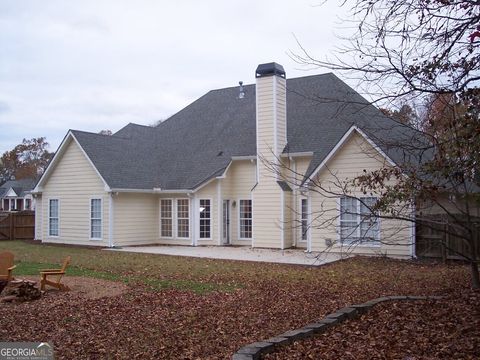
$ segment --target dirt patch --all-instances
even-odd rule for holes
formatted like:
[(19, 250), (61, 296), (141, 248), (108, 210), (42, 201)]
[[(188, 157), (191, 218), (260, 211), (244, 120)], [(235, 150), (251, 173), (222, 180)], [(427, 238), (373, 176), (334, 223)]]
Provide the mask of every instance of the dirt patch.
[[(111, 297), (123, 294), (128, 291), (128, 286), (122, 283), (106, 280), (87, 277), (71, 276), (66, 276), (61, 281), (71, 289), (68, 293), (79, 296), (86, 299), (97, 299), (105, 297)], [(63, 292), (51, 287), (47, 286), (43, 296), (57, 296), (62, 294)], [(40, 281), (39, 277), (31, 276), (22, 276), (17, 279), (26, 279), (38, 282), (35, 286), (40, 287)]]

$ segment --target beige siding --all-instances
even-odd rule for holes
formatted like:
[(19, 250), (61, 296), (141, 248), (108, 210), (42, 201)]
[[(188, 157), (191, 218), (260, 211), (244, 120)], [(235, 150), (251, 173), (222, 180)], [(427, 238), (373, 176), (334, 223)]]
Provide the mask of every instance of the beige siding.
[(158, 196), (153, 194), (123, 193), (113, 196), (114, 222), (114, 227), (113, 231), (114, 235), (113, 240), (115, 246), (122, 246), (157, 243), (159, 231), (158, 220)]
[(293, 201), (294, 195), (293, 197), (293, 192), (287, 192), (283, 192), (284, 210), (283, 219), (284, 247), (287, 248), (294, 246), (294, 242), (292, 229), (294, 229), (294, 220)]
[[(225, 178), (220, 180), (220, 188), (222, 200), (230, 200), (230, 239), (232, 244), (237, 245), (251, 245), (251, 240), (239, 240), (239, 199), (251, 199), (251, 191), (256, 182), (256, 164), (254, 161), (246, 160), (233, 161), (226, 174), (225, 173)], [(223, 225), (223, 219), (222, 223), (221, 228)]]
[[(340, 180), (351, 179), (362, 173), (363, 169), (370, 170), (382, 168), (385, 164), (385, 159), (378, 154), (359, 134), (355, 133), (338, 151), (336, 155), (327, 162), (328, 169), (324, 169), (319, 175), (318, 179), (323, 187), (336, 194), (341, 194), (340, 189), (335, 184)], [(339, 238), (337, 232), (339, 220), (338, 221), (339, 196), (324, 196), (315, 192), (310, 192), (311, 199), (312, 215), (314, 219), (318, 216), (318, 220), (313, 220), (311, 232), (312, 246), (312, 251), (321, 251), (325, 249), (325, 240), (330, 239), (337, 242)], [(411, 250), (409, 244), (411, 240), (411, 227), (409, 223), (393, 220), (380, 219), (380, 230), (381, 246), (358, 246), (348, 249), (335, 246), (334, 251), (351, 251), (355, 253), (372, 254), (385, 254), (393, 256), (409, 256)], [(351, 189), (350, 194), (354, 196), (365, 196), (357, 189)]]
[(261, 247), (280, 248), (284, 246), (284, 204), (285, 200), (281, 190), (277, 183), (278, 179), (270, 167), (275, 164), (286, 143), (285, 84), (285, 79), (276, 76), (258, 77), (256, 86), (257, 94), (257, 150), (259, 158), (258, 175), (258, 183), (253, 192), (253, 247)]
[[(86, 245), (107, 246), (108, 242), (109, 200), (102, 181), (75, 141), (70, 140), (65, 149), (60, 162), (55, 167), (46, 182), (43, 188), (41, 205), (36, 206), (41, 208), (42, 226), (42, 240), (45, 242), (66, 243)], [(93, 197), (102, 199), (102, 240), (90, 240), (90, 201)], [(49, 226), (48, 221), (49, 202), (51, 198), (59, 199), (59, 237), (51, 237), (48, 233)]]
[(43, 222), (42, 201), (42, 197), (41, 195), (37, 195), (35, 205), (35, 239), (37, 240), (41, 240), (43, 236), (42, 227), (43, 229)]
[(310, 156), (303, 156), (301, 157), (296, 157), (292, 163), (291, 168), (293, 174), (293, 178), (288, 181), (293, 184), (292, 202), (291, 200), (292, 207), (290, 211), (291, 215), (291, 230), (293, 239), (292, 240), (292, 245), (301, 248), (306, 248), (307, 242), (301, 240), (301, 228), (300, 224), (301, 218), (301, 199), (304, 198), (300, 192), (298, 188), (303, 180), (305, 174), (310, 164), (312, 157)]

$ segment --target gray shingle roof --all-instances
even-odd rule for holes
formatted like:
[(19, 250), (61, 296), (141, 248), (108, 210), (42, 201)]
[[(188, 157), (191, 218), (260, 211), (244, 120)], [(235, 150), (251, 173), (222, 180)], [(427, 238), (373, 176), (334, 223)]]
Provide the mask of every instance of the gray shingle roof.
[[(245, 98), (238, 99), (239, 87), (219, 89), (211, 91), (154, 128), (140, 125), (130, 124), (111, 136), (76, 131), (72, 132), (88, 155), (102, 176), (111, 188), (132, 189), (147, 189), (160, 188), (166, 190), (193, 189), (215, 176), (220, 175), (230, 162), (232, 156), (243, 156), (256, 155), (255, 120), (255, 85), (245, 85)], [(388, 118), (332, 73), (287, 79), (287, 145), (284, 152), (301, 152), (312, 151), (314, 155), (306, 176), (316, 168), (353, 124), (365, 131), (395, 162), (401, 162), (406, 155), (389, 141), (395, 138), (402, 143), (411, 137), (411, 130), (397, 124)]]
[(28, 179), (10, 180), (5, 182), (5, 183), (0, 186), (0, 197), (4, 196), (5, 192), (6, 193), (11, 187), (19, 197), (23, 197), (25, 196), (25, 192), (30, 191), (33, 189), (36, 182), (36, 179), (26, 178)]

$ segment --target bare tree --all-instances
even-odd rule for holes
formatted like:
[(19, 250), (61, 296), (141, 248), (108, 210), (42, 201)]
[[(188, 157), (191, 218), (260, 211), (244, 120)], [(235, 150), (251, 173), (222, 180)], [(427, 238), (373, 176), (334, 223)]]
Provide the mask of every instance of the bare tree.
[[(375, 216), (397, 219), (417, 224), (443, 235), (437, 239), (445, 249), (470, 263), (472, 286), (480, 289), (478, 234), (480, 230), (480, 116), (480, 91), (478, 86), (480, 79), (480, 2), (471, 0), (375, 0), (369, 1), (345, 0), (342, 6), (352, 9), (348, 23), (358, 31), (345, 40), (333, 59), (315, 59), (299, 42), (300, 51), (291, 55), (300, 64), (331, 69), (357, 83), (362, 92), (374, 103), (383, 105), (401, 104), (414, 99), (427, 105), (422, 122), (411, 131), (412, 137), (394, 145), (402, 148), (406, 155), (403, 162), (359, 174), (355, 178), (340, 181), (337, 191), (327, 196), (348, 196), (351, 188), (359, 189), (366, 195), (375, 193), (378, 200), (369, 208)], [(392, 146), (388, 137), (378, 135), (373, 141), (386, 147)], [(325, 192), (325, 185), (311, 178), (310, 187)], [(405, 211), (408, 207), (415, 207), (415, 213)], [(452, 245), (453, 238), (458, 245)], [(407, 123), (402, 126), (413, 126)]]

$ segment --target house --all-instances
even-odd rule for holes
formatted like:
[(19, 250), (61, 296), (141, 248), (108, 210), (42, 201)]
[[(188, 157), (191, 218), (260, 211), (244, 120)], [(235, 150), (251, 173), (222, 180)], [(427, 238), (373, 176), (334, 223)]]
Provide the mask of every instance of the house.
[[(363, 195), (360, 189), (351, 189), (351, 194), (362, 194), (362, 202), (334, 189), (342, 181), (361, 173), (365, 169), (375, 169), (404, 160), (405, 156), (398, 148), (381, 140), (394, 138), (400, 143), (405, 141), (404, 126), (393, 122), (332, 73), (288, 79), (282, 66), (276, 63), (260, 64), (255, 73), (255, 84), (212, 90), (156, 127), (129, 124), (111, 136), (70, 130), (34, 190), (36, 198), (36, 237), (44, 242), (95, 245), (108, 247), (146, 244), (203, 245), (230, 245), (282, 249), (293, 247), (304, 248), (308, 251), (321, 251), (332, 245), (335, 252), (345, 249), (368, 254), (378, 253), (407, 257), (413, 255), (414, 231), (410, 223), (367, 216), (365, 209), (376, 200), (374, 194)], [(363, 240), (354, 249), (351, 245), (358, 239)], [(323, 191), (317, 191), (320, 182)]]
[(35, 210), (35, 202), (30, 192), (34, 188), (36, 180), (31, 178), (15, 180), (10, 180), (6, 182), (0, 186), (0, 210), (6, 211), (10, 211)]

